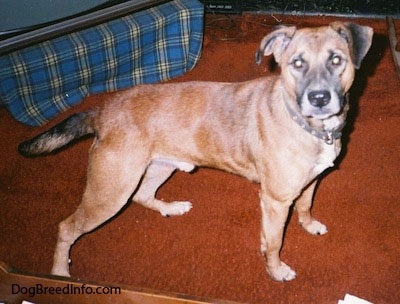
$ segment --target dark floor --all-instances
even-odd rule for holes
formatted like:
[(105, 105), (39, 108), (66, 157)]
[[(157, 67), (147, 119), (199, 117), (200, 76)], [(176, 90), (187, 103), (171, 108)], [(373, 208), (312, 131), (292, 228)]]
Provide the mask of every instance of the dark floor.
[(214, 12), (231, 12), (240, 13), (246, 11), (264, 13), (276, 13), (294, 15), (340, 15), (347, 16), (384, 17), (388, 15), (395, 16), (400, 16), (400, 0), (309, 0), (248, 0), (244, 1), (234, 0), (207, 0), (203, 2), (208, 10)]

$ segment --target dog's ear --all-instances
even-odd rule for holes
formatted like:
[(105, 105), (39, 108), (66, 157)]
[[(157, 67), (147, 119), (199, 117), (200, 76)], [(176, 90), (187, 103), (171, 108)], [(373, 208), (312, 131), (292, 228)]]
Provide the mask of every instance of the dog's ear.
[(271, 33), (263, 38), (260, 44), (260, 46), (256, 53), (256, 63), (260, 65), (262, 55), (267, 56), (273, 53), (276, 61), (279, 63), (281, 54), (286, 48), (294, 35), (296, 30), (296, 26), (280, 26), (275, 30)]
[(330, 24), (330, 27), (333, 29), (348, 43), (350, 52), (352, 57), (352, 61), (356, 69), (359, 69), (362, 61), (366, 55), (372, 43), (373, 29), (367, 26), (361, 26), (357, 24), (348, 22), (344, 23), (340, 22), (335, 22)]

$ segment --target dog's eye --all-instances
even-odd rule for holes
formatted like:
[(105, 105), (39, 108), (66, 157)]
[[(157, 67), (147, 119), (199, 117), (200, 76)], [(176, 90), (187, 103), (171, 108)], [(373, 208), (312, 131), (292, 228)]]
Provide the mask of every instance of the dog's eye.
[(293, 63), (293, 66), (297, 69), (301, 69), (303, 67), (304, 63), (304, 61), (300, 58), (296, 58), (295, 60), (294, 58), (292, 65)]
[(342, 62), (342, 58), (338, 55), (333, 55), (331, 59), (332, 66), (333, 65), (337, 66), (340, 65)]

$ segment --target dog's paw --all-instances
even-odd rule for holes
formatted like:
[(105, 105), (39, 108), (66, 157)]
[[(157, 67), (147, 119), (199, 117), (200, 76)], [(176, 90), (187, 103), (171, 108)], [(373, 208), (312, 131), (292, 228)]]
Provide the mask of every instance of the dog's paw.
[(60, 268), (61, 269), (54, 267), (53, 267), (51, 271), (52, 276), (53, 275), (65, 277), (70, 277), (70, 274), (68, 270), (63, 268), (62, 269)]
[(165, 203), (161, 209), (160, 208), (160, 213), (164, 216), (168, 217), (169, 216), (177, 216), (185, 214), (185, 213), (189, 212), (192, 207), (192, 206), (191, 202), (185, 201), (176, 201), (169, 203)]
[(289, 267), (289, 266), (282, 262), (280, 262), (280, 266), (276, 267), (267, 267), (267, 271), (273, 280), (282, 282), (284, 281), (288, 281), (293, 280), (296, 276), (296, 272)]
[(309, 233), (313, 235), (323, 235), (327, 233), (328, 231), (326, 226), (318, 221), (314, 219), (309, 222), (310, 223), (304, 224), (306, 223), (300, 223), (305, 230)]

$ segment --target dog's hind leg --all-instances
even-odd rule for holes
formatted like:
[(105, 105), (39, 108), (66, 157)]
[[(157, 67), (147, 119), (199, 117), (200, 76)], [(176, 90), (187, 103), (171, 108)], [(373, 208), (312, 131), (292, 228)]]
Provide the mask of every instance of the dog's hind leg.
[(140, 151), (135, 151), (134, 155), (129, 151), (125, 151), (105, 149), (97, 146), (91, 152), (88, 167), (87, 185), (81, 203), (73, 214), (59, 224), (58, 238), (54, 255), (53, 267), (51, 272), (56, 275), (69, 276), (69, 252), (72, 245), (80, 236), (91, 231), (117, 214), (126, 203), (137, 186), (148, 164), (146, 154), (140, 154)]
[(312, 203), (314, 192), (317, 182), (315, 181), (309, 185), (303, 192), (300, 197), (296, 201), (295, 208), (298, 213), (299, 223), (305, 230), (311, 234), (316, 235), (322, 235), (328, 233), (327, 227), (312, 217), (311, 212)]
[(177, 169), (181, 169), (185, 171), (191, 171), (194, 167), (193, 165), (185, 163), (162, 160), (153, 160), (147, 169), (140, 186), (139, 189), (133, 198), (134, 201), (146, 207), (160, 212), (164, 216), (168, 216), (181, 215), (188, 212), (192, 208), (192, 204), (187, 201), (176, 201), (168, 203), (155, 198), (156, 193), (158, 189), (173, 173)]

